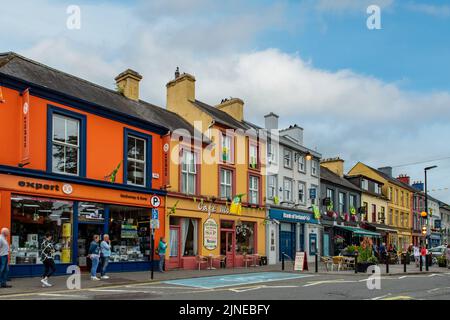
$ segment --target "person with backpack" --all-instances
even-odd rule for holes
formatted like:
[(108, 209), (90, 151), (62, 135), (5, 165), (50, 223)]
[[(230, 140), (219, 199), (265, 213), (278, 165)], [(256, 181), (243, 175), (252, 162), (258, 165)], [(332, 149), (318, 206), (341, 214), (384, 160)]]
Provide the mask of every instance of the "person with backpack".
[(91, 270), (91, 280), (97, 281), (100, 280), (97, 276), (97, 271), (99, 263), (100, 256), (99, 235), (93, 235), (93, 240), (90, 245), (88, 253), (88, 257), (90, 258), (92, 263)]
[(53, 286), (47, 281), (56, 271), (55, 263), (54, 260), (53, 255), (55, 251), (54, 246), (52, 242), (53, 237), (51, 233), (46, 233), (43, 241), (41, 245), (41, 260), (44, 265), (44, 272), (41, 279), (42, 287), (49, 287)]

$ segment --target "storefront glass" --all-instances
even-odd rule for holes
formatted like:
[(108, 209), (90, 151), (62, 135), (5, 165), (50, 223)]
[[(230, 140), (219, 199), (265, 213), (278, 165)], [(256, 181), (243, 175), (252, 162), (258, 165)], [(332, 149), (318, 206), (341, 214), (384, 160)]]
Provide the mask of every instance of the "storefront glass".
[(102, 204), (80, 202), (78, 206), (78, 221), (81, 222), (96, 222), (100, 223), (104, 222), (105, 217), (104, 214), (104, 205)]
[(255, 239), (254, 235), (255, 231), (255, 223), (247, 222), (243, 222), (236, 225), (236, 252), (239, 254), (247, 253), (250, 254), (255, 254)]
[[(198, 219), (171, 217), (170, 220), (170, 226), (179, 226), (181, 239), (180, 240), (180, 248), (182, 256), (196, 256), (198, 252)], [(178, 253), (174, 253), (179, 247), (175, 238), (175, 232), (171, 233), (170, 239), (171, 247), (171, 256), (178, 256)]]
[(149, 209), (132, 207), (118, 206), (110, 206), (109, 216), (110, 215), (109, 233), (112, 247), (111, 262), (130, 262), (149, 261), (150, 253), (150, 219), (151, 213)]
[(55, 249), (54, 258), (56, 263), (71, 263), (72, 224), (73, 202), (52, 199), (15, 195), (11, 195), (11, 202), (12, 221), (11, 226), (11, 264), (40, 264), (40, 246), (47, 232), (50, 232), (53, 236), (53, 241), (55, 245)]

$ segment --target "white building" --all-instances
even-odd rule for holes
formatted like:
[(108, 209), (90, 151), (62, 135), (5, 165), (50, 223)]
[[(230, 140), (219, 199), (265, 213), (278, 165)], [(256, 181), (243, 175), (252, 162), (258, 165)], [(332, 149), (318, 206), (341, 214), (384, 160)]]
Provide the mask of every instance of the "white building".
[(432, 197), (428, 196), (428, 210), (430, 217), (429, 225), (431, 230), (430, 231), (430, 247), (440, 246), (442, 243), (441, 227), (441, 223), (440, 202)]
[(281, 253), (285, 253), (286, 258), (294, 259), (296, 252), (307, 252), (308, 261), (313, 261), (315, 253), (320, 254), (320, 226), (314, 216), (314, 210), (315, 206), (319, 207), (320, 183), (320, 162), (321, 154), (304, 146), (303, 137), (303, 129), (295, 124), (286, 129), (278, 130), (278, 115), (271, 113), (265, 116), (265, 127), (268, 131), (268, 153), (266, 199), (270, 221), (267, 226), (267, 253), (269, 264), (274, 264), (281, 260)]

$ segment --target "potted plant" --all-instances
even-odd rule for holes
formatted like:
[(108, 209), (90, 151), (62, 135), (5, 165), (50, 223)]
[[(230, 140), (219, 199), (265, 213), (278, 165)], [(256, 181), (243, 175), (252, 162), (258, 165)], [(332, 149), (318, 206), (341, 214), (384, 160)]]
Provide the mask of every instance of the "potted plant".
[(356, 267), (358, 272), (365, 273), (367, 272), (367, 268), (372, 265), (376, 265), (378, 262), (377, 258), (373, 255), (372, 245), (372, 241), (368, 238), (364, 238), (364, 239), (361, 243), (357, 250), (358, 254), (357, 264)]
[(437, 262), (439, 267), (446, 267), (447, 265), (447, 260), (445, 256), (443, 254), (442, 256), (438, 256), (437, 258)]

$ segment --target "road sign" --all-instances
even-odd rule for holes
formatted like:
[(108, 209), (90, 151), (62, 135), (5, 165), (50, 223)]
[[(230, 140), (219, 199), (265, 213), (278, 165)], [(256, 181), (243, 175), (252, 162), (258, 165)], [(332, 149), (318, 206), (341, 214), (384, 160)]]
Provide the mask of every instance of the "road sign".
[(150, 219), (155, 219), (157, 220), (159, 218), (159, 214), (158, 209), (152, 209), (152, 218)]
[(159, 208), (161, 204), (161, 200), (160, 197), (159, 197), (155, 195), (156, 196), (152, 196), (151, 200), (151, 204), (153, 208)]
[(150, 228), (153, 229), (158, 229), (160, 228), (160, 224), (158, 219), (151, 219), (150, 224)]

